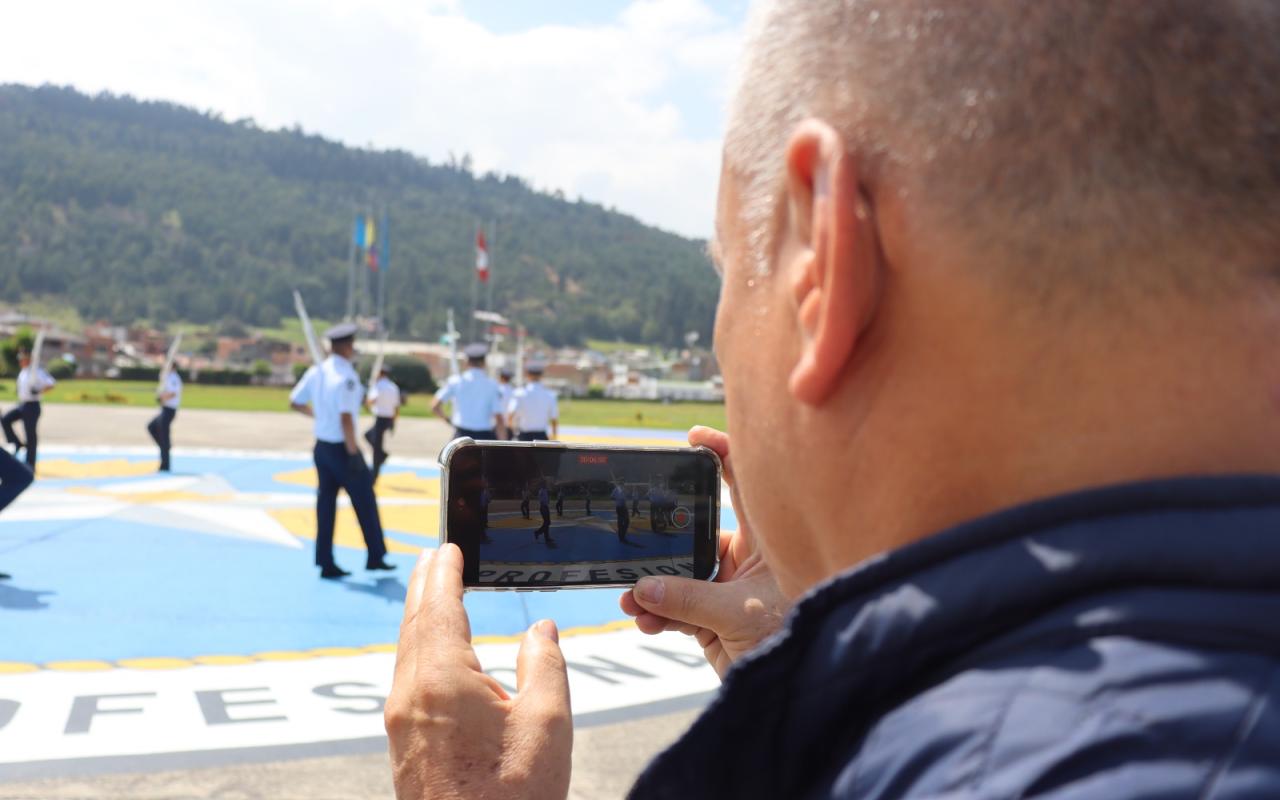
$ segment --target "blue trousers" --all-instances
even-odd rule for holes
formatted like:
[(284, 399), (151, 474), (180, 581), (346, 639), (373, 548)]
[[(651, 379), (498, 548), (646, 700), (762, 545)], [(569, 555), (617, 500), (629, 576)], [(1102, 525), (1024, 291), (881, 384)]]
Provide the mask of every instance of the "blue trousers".
[(2, 510), (15, 500), (33, 481), (33, 475), (32, 470), (5, 451), (0, 448), (0, 510)]
[(349, 496), (363, 535), (367, 550), (367, 564), (379, 562), (387, 552), (373, 489), (372, 476), (362, 457), (354, 458), (349, 456), (343, 443), (318, 442), (314, 449), (314, 460), (318, 475), (317, 512), (317, 531), (315, 563), (322, 568), (334, 566), (333, 543), (338, 489), (344, 489)]
[(176, 410), (168, 407), (162, 407), (160, 413), (150, 421), (147, 427), (148, 432), (156, 443), (160, 451), (160, 470), (166, 471), (170, 470), (171, 426), (176, 414)]
[(376, 484), (381, 468), (387, 459), (388, 455), (384, 447), (385, 433), (392, 428), (394, 423), (394, 417), (375, 417), (374, 425), (365, 432), (364, 437), (372, 447), (373, 455), (373, 466), (372, 479)]
[(37, 456), (38, 441), (37, 428), (39, 419), (41, 415), (41, 403), (37, 401), (28, 401), (22, 403), (4, 415), (0, 420), (0, 425), (9, 444), (14, 445), (20, 444), (13, 427), (16, 422), (21, 421), (24, 429), (26, 456), (26, 464), (34, 470)]

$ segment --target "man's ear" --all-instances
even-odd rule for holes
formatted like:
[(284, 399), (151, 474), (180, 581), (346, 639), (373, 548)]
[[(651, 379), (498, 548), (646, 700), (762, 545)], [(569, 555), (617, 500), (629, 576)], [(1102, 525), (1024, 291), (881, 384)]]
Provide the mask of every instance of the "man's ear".
[(787, 148), (787, 210), (783, 240), (789, 244), (783, 251), (791, 257), (781, 264), (793, 294), (802, 341), (801, 353), (788, 381), (791, 394), (802, 403), (819, 407), (833, 394), (877, 308), (883, 263), (874, 213), (863, 187), (855, 158), (847, 153), (841, 136), (825, 122), (808, 120), (797, 129)]

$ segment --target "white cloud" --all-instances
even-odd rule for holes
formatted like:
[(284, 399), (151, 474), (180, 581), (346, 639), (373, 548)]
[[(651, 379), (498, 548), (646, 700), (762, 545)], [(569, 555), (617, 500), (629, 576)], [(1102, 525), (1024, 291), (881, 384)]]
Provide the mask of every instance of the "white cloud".
[(636, 0), (608, 25), (546, 25), (499, 35), (466, 17), (458, 0), (309, 0), (172, 2), (159, 0), (107, 3), (88, 1), (27, 3), (6, 9), (7, 22), (0, 34), (0, 81), (70, 84), (89, 92), (103, 90), (174, 101), (219, 111), (231, 119), (247, 116), (270, 128), (295, 124), (351, 144), (401, 148), (438, 160), (450, 153), (471, 152), (478, 169), (520, 174), (539, 186), (611, 205), (661, 227), (697, 237), (710, 233), (719, 163), (720, 121), (740, 36), (738, 22), (721, 18), (700, 0)]

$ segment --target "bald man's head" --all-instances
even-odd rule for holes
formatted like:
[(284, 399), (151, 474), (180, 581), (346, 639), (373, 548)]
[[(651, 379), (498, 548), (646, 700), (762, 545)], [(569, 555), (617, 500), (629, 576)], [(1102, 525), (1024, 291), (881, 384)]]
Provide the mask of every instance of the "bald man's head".
[(1040, 289), (1066, 278), (1097, 284), (1207, 286), (1252, 272), (1278, 271), (1280, 223), (1280, 0), (773, 0), (757, 10), (726, 142), (726, 166), (740, 182), (742, 205), (761, 269), (771, 262), (771, 232), (784, 179), (784, 149), (794, 127), (806, 117), (819, 117), (840, 131), (870, 183), (881, 181), (901, 195), (913, 236), (933, 240), (959, 261), (1009, 267), (1012, 279)]

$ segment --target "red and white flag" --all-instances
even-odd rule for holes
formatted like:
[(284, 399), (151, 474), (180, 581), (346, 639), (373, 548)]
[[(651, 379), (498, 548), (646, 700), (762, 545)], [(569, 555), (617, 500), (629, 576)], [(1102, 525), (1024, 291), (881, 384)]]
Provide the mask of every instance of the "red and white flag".
[(489, 258), (485, 238), (482, 230), (478, 229), (476, 240), (476, 267), (478, 278), (481, 283), (487, 283), (489, 276)]

